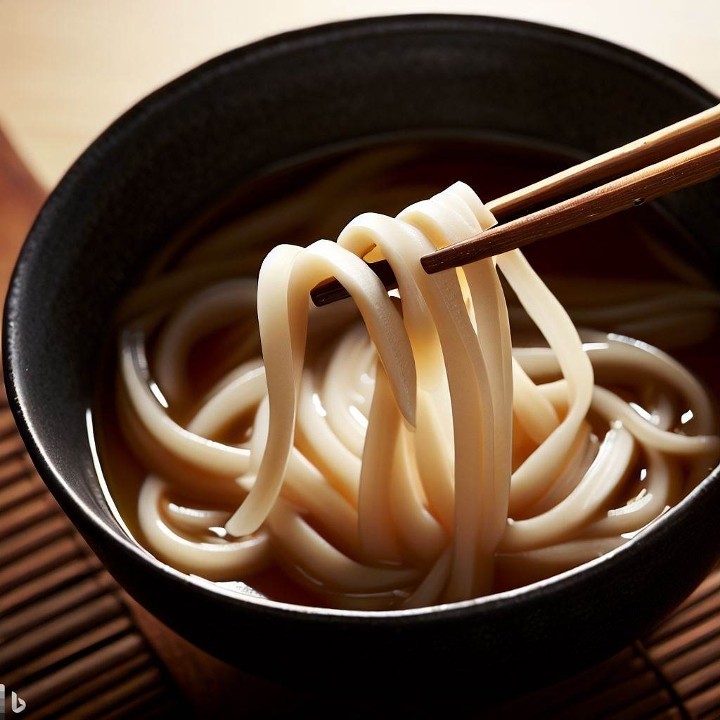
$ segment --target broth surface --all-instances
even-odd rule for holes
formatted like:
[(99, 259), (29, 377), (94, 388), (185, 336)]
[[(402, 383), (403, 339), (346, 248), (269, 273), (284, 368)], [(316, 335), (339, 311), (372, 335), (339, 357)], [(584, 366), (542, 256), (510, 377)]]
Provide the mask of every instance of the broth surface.
[[(576, 160), (563, 154), (518, 145), (467, 139), (431, 139), (387, 144), (331, 154), (272, 172), (234, 190), (229, 196), (186, 227), (148, 268), (142, 293), (131, 296), (118, 315), (122, 322), (150, 308), (156, 310), (181, 301), (211, 280), (255, 274), (270, 246), (282, 242), (306, 245), (320, 238), (335, 239), (347, 221), (368, 210), (393, 216), (411, 203), (433, 195), (459, 179), (469, 184), (485, 202), (573, 165)], [(649, 204), (523, 248), (527, 258), (573, 316), (573, 307), (609, 305), (618, 294), (643, 296), (643, 283), (682, 283), (701, 288), (713, 288), (701, 273), (703, 255), (676, 224)], [(129, 447), (116, 414), (115, 348), (102, 377), (95, 415), (100, 455), (109, 490), (129, 533), (142, 545), (148, 546), (137, 518), (138, 493), (147, 471)], [(173, 407), (176, 421), (184, 421), (195, 412), (197, 401), (230, 367), (235, 347), (254, 341), (256, 330), (252, 318), (231, 329), (210, 334), (189, 357), (189, 371), (194, 383), (194, 399)], [(666, 350), (709, 386), (716, 399), (720, 393), (720, 381), (713, 371), (720, 349), (717, 319), (697, 343), (691, 336), (705, 320), (689, 315), (685, 324), (686, 342), (675, 348), (675, 342), (684, 338), (668, 336), (665, 348), (662, 333), (632, 336)], [(324, 604), (325, 597), (294, 581), (292, 569), (286, 575), (272, 569), (231, 585), (243, 589), (245, 584), (271, 598), (301, 604)], [(237, 443), (247, 436), (248, 425), (240, 421), (223, 429), (217, 440)], [(304, 201), (314, 206), (313, 222), (293, 221), (293, 203), (305, 192)], [(240, 227), (248, 212), (266, 215), (258, 227)], [(310, 364), (323, 364), (322, 346), (309, 345)], [(613, 321), (593, 323), (592, 328), (610, 333), (618, 330)], [(513, 586), (513, 579), (498, 572), (496, 590)], [(351, 166), (350, 175), (332, 181), (339, 165)], [(640, 480), (624, 489), (628, 499), (638, 492)], [(522, 318), (512, 330), (520, 338), (524, 332)], [(639, 464), (634, 472), (640, 479), (643, 469)], [(273, 224), (282, 225), (282, 232), (273, 232)], [(622, 393), (622, 381), (613, 386)]]

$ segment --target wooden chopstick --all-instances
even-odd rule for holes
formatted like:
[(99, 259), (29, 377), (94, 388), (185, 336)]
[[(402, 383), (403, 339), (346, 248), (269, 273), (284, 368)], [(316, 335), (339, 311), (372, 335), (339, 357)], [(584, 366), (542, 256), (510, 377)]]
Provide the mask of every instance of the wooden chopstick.
[(421, 257), (422, 267), (430, 274), (460, 266), (507, 251), (606, 217), (617, 212), (637, 206), (655, 198), (720, 175), (720, 137), (703, 144), (572, 198), (483, 232), (476, 236)]
[(605, 183), (646, 166), (663, 160), (720, 136), (720, 104), (702, 112), (663, 128), (648, 135), (590, 159), (496, 200), (487, 203), (488, 209), (498, 217), (504, 218), (526, 212), (546, 202), (557, 202), (568, 197), (577, 190), (588, 188), (599, 183)]
[[(712, 147), (702, 147), (720, 136), (720, 104), (683, 120), (488, 203), (487, 207), (500, 220), (517, 219), (491, 229), (476, 237), (424, 257), (422, 261), (427, 272), (435, 272), (479, 259), (478, 249), (470, 251), (468, 244), (476, 242), (483, 246), (487, 241), (492, 248), (481, 257), (505, 251), (592, 221), (686, 186), (700, 182), (720, 173)], [(347, 292), (339, 282), (331, 279), (316, 286), (311, 294), (314, 303), (319, 306), (347, 297)], [(396, 281), (387, 261), (379, 261), (369, 265), (388, 289), (396, 286)], [(573, 198), (568, 197), (576, 191), (608, 180), (612, 182)], [(550, 201), (557, 204), (525, 217), (516, 217)], [(506, 243), (501, 239), (506, 231), (513, 240)], [(628, 199), (622, 183), (629, 183), (627, 192), (634, 197)], [(589, 211), (583, 202), (591, 203), (597, 210)], [(615, 208), (605, 213), (605, 202)], [(555, 229), (560, 217), (565, 224)], [(453, 251), (459, 247), (456, 263)], [(528, 240), (522, 241), (529, 232)], [(589, 212), (604, 212), (593, 215)]]

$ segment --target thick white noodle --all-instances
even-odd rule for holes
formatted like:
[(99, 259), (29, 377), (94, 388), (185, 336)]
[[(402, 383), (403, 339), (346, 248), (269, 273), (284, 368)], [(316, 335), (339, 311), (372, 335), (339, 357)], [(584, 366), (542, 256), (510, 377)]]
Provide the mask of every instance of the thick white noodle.
[(257, 530), (268, 515), (279, 493), (294, 440), (297, 400), (300, 389), (308, 315), (308, 296), (311, 289), (329, 275), (334, 275), (343, 282), (357, 303), (381, 359), (388, 371), (395, 398), (407, 421), (414, 425), (415, 413), (415, 372), (412, 352), (402, 328), (402, 320), (386, 293), (380, 280), (360, 258), (340, 250), (337, 245), (328, 241), (318, 241), (305, 250), (290, 246), (278, 246), (269, 253), (261, 269), (258, 282), (258, 317), (267, 378), (270, 407), (270, 429), (267, 445), (253, 486), (247, 498), (225, 526), (228, 532), (237, 536), (249, 534)]
[(618, 422), (606, 435), (595, 459), (573, 491), (564, 499), (545, 512), (534, 517), (510, 522), (499, 548), (501, 552), (518, 552), (559, 543), (571, 537), (576, 529), (585, 525), (595, 516), (623, 480), (630, 466), (634, 450), (634, 439)]
[(138, 518), (142, 532), (155, 550), (170, 561), (180, 564), (185, 571), (202, 575), (211, 579), (225, 579), (229, 576), (246, 577), (268, 566), (272, 558), (267, 530), (233, 542), (200, 542), (186, 538), (178, 532), (163, 518), (160, 510), (162, 497), (166, 489), (166, 483), (156, 477), (150, 476), (144, 482), (140, 493)]
[(187, 392), (186, 363), (189, 350), (197, 341), (199, 337), (205, 336), (225, 326), (237, 324), (238, 320), (249, 315), (256, 308), (257, 284), (253, 279), (243, 278), (223, 282), (213, 285), (197, 295), (172, 317), (164, 327), (160, 335), (155, 352), (154, 376), (163, 394), (171, 404)]
[[(401, 298), (406, 276), (412, 278), (429, 310), (442, 351), (450, 394), (454, 440), (454, 515), (453, 560), (448, 594), (450, 598), (468, 597), (488, 591), (492, 584), (492, 560), (499, 537), (495, 530), (497, 513), (503, 514), (502, 501), (503, 493), (494, 487), (493, 408), (486, 363), (470, 320), (455, 272), (428, 276), (420, 267), (419, 258), (438, 244), (448, 244), (453, 235), (445, 236), (434, 244), (421, 225), (439, 209), (431, 200), (409, 207), (396, 219), (370, 213), (361, 216), (349, 224), (337, 241), (342, 245), (353, 242), (362, 248), (362, 255), (373, 245), (378, 245), (397, 274)], [(433, 339), (424, 334), (418, 340), (432, 347)]]
[(519, 251), (512, 251), (497, 258), (498, 265), (512, 287), (526, 311), (541, 331), (556, 354), (561, 370), (569, 386), (569, 411), (559, 425), (513, 474), (510, 497), (510, 514), (521, 511), (523, 507), (538, 499), (544, 489), (560, 471), (579, 429), (589, 410), (594, 382), (592, 366), (588, 357), (583, 351), (582, 344), (575, 328), (566, 312), (532, 269)]
[[(265, 259), (257, 282), (243, 279), (218, 282), (183, 303), (162, 322), (140, 318), (123, 332), (120, 346), (121, 426), (149, 467), (138, 500), (138, 524), (147, 543), (163, 560), (212, 579), (237, 581), (276, 564), (332, 604), (353, 608), (416, 607), (468, 598), (550, 576), (617, 548), (660, 516), (720, 454), (715, 408), (700, 383), (667, 354), (634, 340), (597, 334), (582, 342), (569, 316), (518, 251), (429, 277), (420, 267), (420, 256), (489, 228), (496, 221), (468, 186), (458, 183), (430, 199), (410, 206), (395, 218), (367, 212), (348, 224), (335, 243), (322, 239), (305, 248), (278, 244)], [(253, 355), (256, 331), (248, 325), (247, 344), (231, 357), (238, 362), (201, 398), (189, 374), (190, 355), (210, 332), (245, 328), (256, 296), (262, 358)], [(509, 314), (498, 269), (550, 347), (512, 349)], [(309, 290), (330, 275), (341, 279), (353, 301), (319, 309), (309, 306)], [(659, 298), (647, 304), (629, 288), (625, 306), (611, 317), (629, 325), (648, 308), (667, 307)], [(390, 297), (364, 260), (387, 258), (398, 280), (398, 297)], [(256, 235), (268, 222), (279, 231), (303, 215), (301, 204), (295, 203), (284, 220), (265, 210), (245, 228)], [(222, 253), (232, 238), (219, 232), (211, 244), (187, 255), (186, 264)], [(706, 313), (716, 304), (712, 290), (682, 297), (689, 310)], [(195, 414), (179, 424), (174, 408), (178, 403)], [(235, 445), (223, 440), (235, 427), (246, 433)], [(585, 307), (585, 316), (608, 320), (603, 310)], [(170, 457), (182, 471), (174, 478)]]
[(149, 381), (149, 374), (144, 347), (144, 335), (138, 330), (125, 330), (121, 340), (121, 374), (133, 408), (147, 430), (151, 433), (155, 440), (171, 452), (190, 463), (214, 473), (233, 476), (241, 476), (248, 469), (249, 453), (246, 449), (229, 446), (192, 433), (171, 419), (157, 397), (153, 394)]

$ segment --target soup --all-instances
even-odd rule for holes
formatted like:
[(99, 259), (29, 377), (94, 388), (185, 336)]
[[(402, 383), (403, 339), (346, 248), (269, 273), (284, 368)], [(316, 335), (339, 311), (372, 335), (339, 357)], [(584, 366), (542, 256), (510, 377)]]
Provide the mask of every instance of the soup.
[[(459, 222), (490, 222), (469, 187), (451, 184), (460, 177), (485, 198), (497, 197), (568, 165), (560, 154), (493, 142), (438, 139), (389, 144), (341, 152), (270, 173), (243, 187), (177, 237), (119, 309), (118, 326), (122, 339), (119, 365), (110, 360), (96, 413), (104, 475), (128, 533), (160, 558), (185, 570), (290, 602), (370, 609), (409, 607), (463, 599), (534, 582), (619, 547), (687, 493), (718, 460), (716, 412), (703, 388), (671, 358), (643, 343), (669, 350), (700, 375), (718, 350), (717, 293), (698, 270), (703, 256), (672, 222), (650, 207), (605, 220), (528, 249), (527, 256), (582, 329), (583, 346), (559, 308), (556, 320), (538, 320), (535, 310), (555, 302), (518, 253), (497, 260), (507, 282), (502, 293), (491, 262), (464, 272), (465, 286), (444, 288), (443, 300), (427, 314), (428, 294), (411, 309), (410, 292), (399, 291), (403, 314), (383, 295), (385, 314), (373, 331), (374, 347), (349, 301), (311, 312), (301, 391), (288, 391), (287, 422), (275, 420), (264, 389), (292, 375), (292, 361), (276, 371), (262, 366), (255, 306), (257, 271), (270, 246), (338, 237), (363, 257), (378, 226), (429, 236)], [(260, 313), (286, 292), (267, 260)], [(256, 486), (272, 484), (276, 494), (248, 521), (245, 500), (259, 495)], [(488, 365), (483, 399), (469, 400), (475, 386), (468, 379), (479, 365)], [(532, 470), (546, 443), (563, 446), (548, 470)], [(493, 347), (504, 343), (503, 316), (511, 320), (514, 360)], [(429, 328), (426, 319), (453, 303), (467, 309)], [(485, 336), (484, 351), (469, 350), (467, 365), (460, 363), (469, 332)], [(267, 450), (283, 432), (291, 435), (288, 453)], [(675, 449), (660, 451), (646, 433), (667, 435)], [(349, 219), (368, 211), (392, 217), (373, 216), (343, 232)], [(437, 199), (393, 216), (450, 185)], [(447, 336), (452, 323), (464, 324), (464, 336)], [(274, 469), (263, 473), (264, 458), (275, 453)], [(395, 334), (382, 345), (383, 332), (396, 325)], [(418, 396), (401, 388), (417, 380)], [(436, 368), (456, 365), (437, 381)], [(486, 304), (496, 308), (487, 316), (477, 310)], [(682, 242), (682, 262), (672, 251)], [(497, 451), (475, 452), (480, 443)]]

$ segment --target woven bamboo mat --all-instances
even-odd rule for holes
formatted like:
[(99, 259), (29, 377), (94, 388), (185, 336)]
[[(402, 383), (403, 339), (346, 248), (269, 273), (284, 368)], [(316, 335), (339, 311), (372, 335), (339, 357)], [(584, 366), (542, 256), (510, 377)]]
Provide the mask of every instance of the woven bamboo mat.
[(25, 453), (3, 393), (0, 403), (0, 682), (4, 683), (8, 700), (13, 691), (25, 702), (29, 718), (87, 717), (91, 718), (159, 717), (179, 716), (178, 695), (162, 664), (136, 626), (117, 587), (59, 509), (35, 471)]
[[(160, 659), (139, 628), (120, 591), (58, 507), (33, 468), (14, 424), (3, 389), (0, 393), (0, 717), (13, 717), (13, 693), (25, 702), (22, 718), (144, 718), (187, 717), (179, 692)], [(0, 301), (4, 299), (7, 281), (22, 240), (45, 195), (0, 130)]]
[(720, 718), (720, 570), (716, 569), (678, 610), (652, 633), (611, 659), (576, 677), (503, 706), (486, 716), (492, 718), (610, 718), (614, 720), (656, 719), (671, 720)]
[[(144, 636), (152, 621), (136, 619), (122, 593), (69, 523), (35, 472), (25, 452), (3, 395), (0, 401), (0, 681), (26, 701), (31, 718), (257, 717), (285, 717), (311, 711), (331, 717), (332, 709), (315, 697), (249, 677), (200, 653), (155, 622), (150, 634), (159, 655)], [(669, 619), (650, 635), (604, 663), (565, 682), (483, 712), (471, 707), (453, 708), (455, 717), (522, 718), (704, 719), (720, 718), (720, 571), (715, 571)], [(385, 717), (381, 708), (359, 705), (335, 717)], [(186, 707), (179, 687), (168, 674), (160, 656), (164, 656), (195, 708), (194, 713)], [(413, 718), (431, 716), (420, 708), (407, 708)]]
[[(10, 703), (13, 692), (26, 702), (25, 718), (274, 718), (297, 717), (368, 718), (437, 718), (437, 708), (369, 706), (357, 698), (337, 704), (239, 672), (198, 650), (161, 625), (126, 597), (72, 527), (33, 469), (11, 418), (4, 391), (0, 392), (0, 683), (4, 685), (6, 717), (13, 717)], [(569, 680), (495, 708), (445, 707), (442, 718), (583, 718), (682, 720), (720, 718), (720, 570), (711, 574), (682, 607), (650, 635), (600, 665)], [(0, 133), (0, 297), (18, 246), (42, 198), (42, 192)]]

